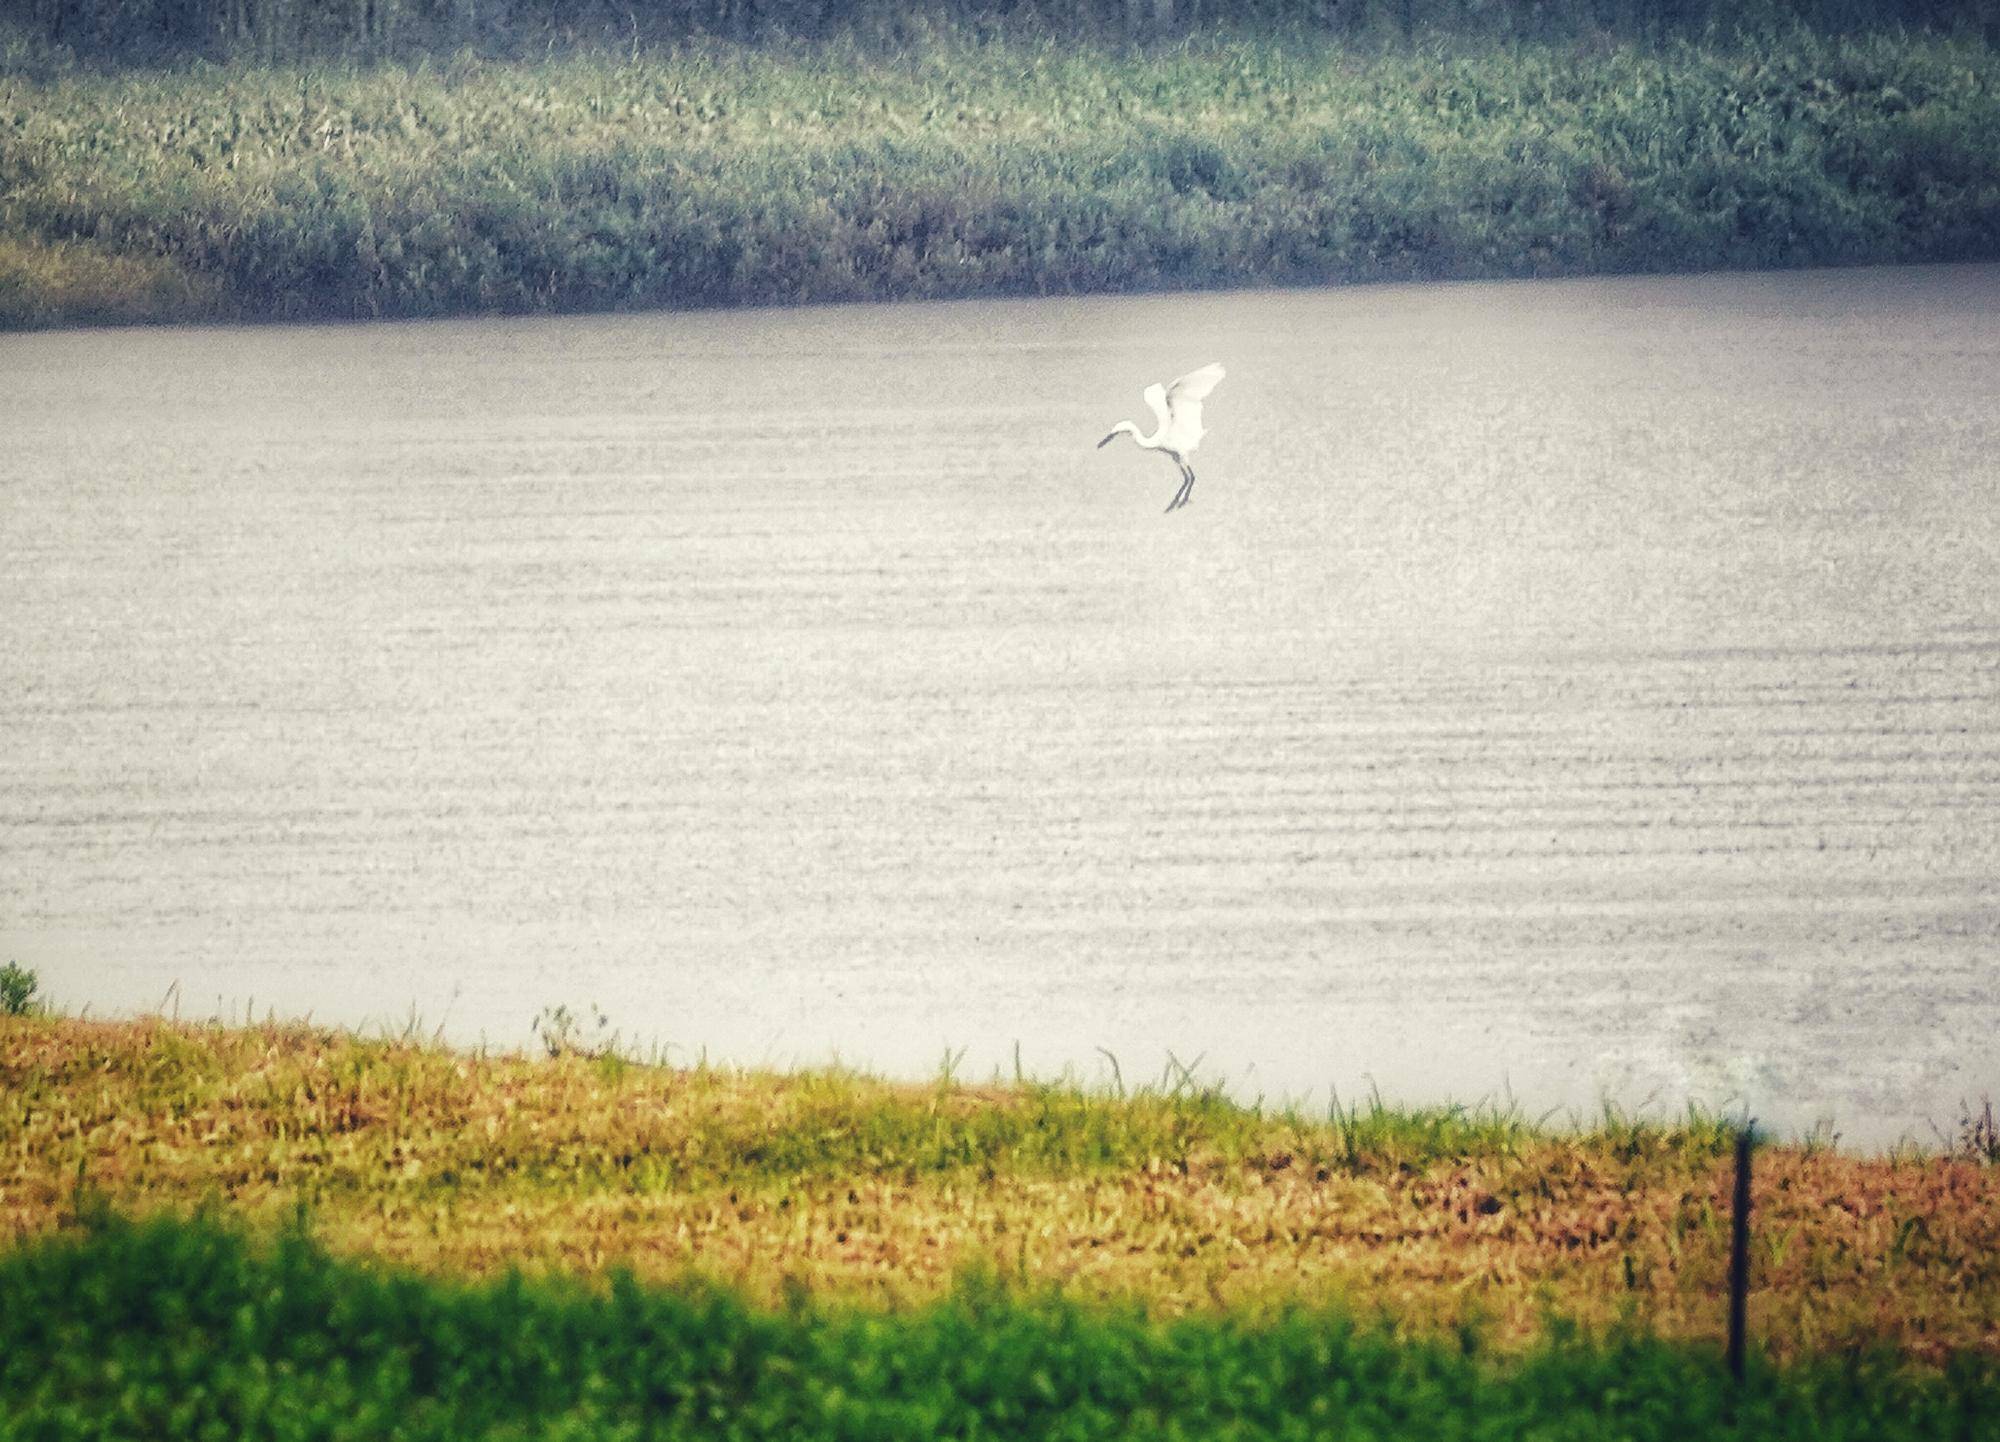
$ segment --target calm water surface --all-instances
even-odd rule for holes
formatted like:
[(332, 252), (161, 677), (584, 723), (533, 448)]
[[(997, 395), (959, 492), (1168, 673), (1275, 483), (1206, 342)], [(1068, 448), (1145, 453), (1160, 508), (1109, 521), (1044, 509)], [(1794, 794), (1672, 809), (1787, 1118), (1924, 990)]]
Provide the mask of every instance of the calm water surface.
[[(1793, 1129), (1829, 1120), (1850, 1141), (1933, 1140), (2000, 1072), (2000, 269), (1980, 267), (353, 327), (96, 332), (0, 337), (0, 954), (34, 967), (64, 1005), (206, 1014), (245, 1008), (520, 1045), (543, 1005), (597, 1003), (629, 1038), (742, 1062), (846, 1061), (922, 1075), (963, 1047), (962, 1071), (1027, 1070), (1157, 1077), (1170, 1052), (1251, 1097), (1517, 1098), (1526, 1108), (1727, 1103)], [(1168, 516), (1172, 466), (1128, 447), (1092, 449), (1147, 382), (1222, 359), (1192, 505)]]

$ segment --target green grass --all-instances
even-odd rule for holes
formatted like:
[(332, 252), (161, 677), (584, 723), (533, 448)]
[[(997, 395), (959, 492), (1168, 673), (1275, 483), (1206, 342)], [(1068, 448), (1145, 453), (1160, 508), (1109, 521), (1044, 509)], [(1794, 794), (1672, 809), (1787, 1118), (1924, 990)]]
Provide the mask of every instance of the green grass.
[[(2000, 55), (1982, 39), (1915, 32), (1832, 36), (1796, 29), (1757, 44), (1497, 41), (1350, 47), (1323, 34), (1199, 39), (1159, 53), (1048, 39), (979, 40), (953, 31), (892, 55), (845, 41), (748, 49), (719, 42), (498, 64), (473, 57), (305, 68), (112, 70), (17, 58), (0, 71), (0, 231), (43, 254), (66, 247), (135, 265), (130, 315), (148, 315), (145, 287), (170, 274), (159, 317), (363, 317), (603, 309), (1986, 258), (2000, 256)], [(57, 323), (105, 312), (49, 294), (16, 294), (0, 323)]]
[(1755, 1365), (1742, 1389), (1732, 1388), (1714, 1350), (1627, 1334), (1589, 1341), (1559, 1329), (1526, 1356), (1489, 1359), (1474, 1328), (1448, 1339), (1410, 1340), (1329, 1310), (1293, 1310), (1250, 1323), (1223, 1315), (1157, 1321), (1136, 1307), (1087, 1307), (973, 1278), (931, 1305), (887, 1312), (824, 1303), (798, 1292), (784, 1309), (760, 1310), (714, 1284), (648, 1287), (621, 1275), (596, 1288), (561, 1281), (455, 1284), (334, 1260), (296, 1230), (263, 1247), (209, 1218), (129, 1223), (104, 1214), (0, 1258), (0, 1438), (378, 1439), (903, 1438), (1548, 1438), (1973, 1439), (2000, 1436), (2000, 1367), (1965, 1357), (1941, 1373), (1920, 1373), (1877, 1358)]
[[(1715, 1337), (1727, 1251), (1730, 1126), (1716, 1117), (1529, 1119), (1506, 1107), (1402, 1108), (1375, 1098), (1325, 1114), (1235, 1105), (1182, 1069), (1113, 1094), (1062, 1081), (892, 1083), (837, 1069), (780, 1074), (658, 1064), (564, 1048), (536, 1057), (478, 1054), (297, 1026), (88, 1021), (43, 1014), (0, 1018), (0, 1245), (31, 1245), (67, 1226), (81, 1185), (135, 1216), (216, 1207), (263, 1236), (306, 1205), (327, 1248), (456, 1279), (526, 1271), (600, 1279), (621, 1267), (660, 1283), (698, 1272), (727, 1280), (737, 1296), (774, 1305), (798, 1284), (854, 1305), (905, 1308), (939, 1299), (966, 1266), (986, 1265), (1081, 1302), (1139, 1302), (1159, 1313), (1259, 1314), (1342, 1299), (1437, 1335), (1480, 1321), (1496, 1349), (1530, 1348), (1553, 1312), (1600, 1335), (1624, 1320), (1686, 1342)], [(1877, 1345), (1935, 1367), (2000, 1339), (2000, 1175), (1982, 1110), (1948, 1154), (1869, 1157), (1773, 1142), (1757, 1164), (1755, 1333), (1780, 1358)]]
[(141, 1131), (179, 1152), (223, 1133), (260, 1146), (232, 1163), (255, 1175), (309, 1169), (325, 1186), (375, 1188), (392, 1159), (347, 1147), (332, 1155), (327, 1140), (383, 1139), (403, 1153), (423, 1149), (427, 1182), (452, 1186), (502, 1178), (556, 1188), (744, 1186), (801, 1178), (1004, 1172), (1029, 1177), (1262, 1166), (1280, 1154), (1298, 1169), (1361, 1176), (1506, 1157), (1570, 1136), (1623, 1161), (1706, 1162), (1726, 1155), (1735, 1133), (1727, 1119), (1697, 1111), (1661, 1120), (1606, 1110), (1589, 1125), (1551, 1130), (1506, 1104), (1393, 1106), (1377, 1095), (1314, 1113), (1239, 1103), (1183, 1067), (1108, 1093), (1065, 1078), (968, 1085), (943, 1072), (933, 1086), (893, 1083), (840, 1067), (775, 1074), (705, 1066), (681, 1069), (551, 1046), (543, 1065), (301, 1027), (85, 1023), (23, 1009), (0, 1069), (11, 1105), (0, 1109), (0, 1143), (74, 1149), (77, 1164), (102, 1151), (92, 1133)]

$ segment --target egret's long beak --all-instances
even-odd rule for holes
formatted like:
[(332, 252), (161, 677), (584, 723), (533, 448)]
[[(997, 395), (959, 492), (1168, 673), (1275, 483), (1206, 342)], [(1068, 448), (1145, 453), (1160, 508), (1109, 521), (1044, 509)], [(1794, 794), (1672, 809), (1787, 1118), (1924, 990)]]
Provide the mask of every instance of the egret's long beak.
[(1097, 448), (1101, 449), (1115, 439), (1121, 432), (1114, 430), (1097, 443)]

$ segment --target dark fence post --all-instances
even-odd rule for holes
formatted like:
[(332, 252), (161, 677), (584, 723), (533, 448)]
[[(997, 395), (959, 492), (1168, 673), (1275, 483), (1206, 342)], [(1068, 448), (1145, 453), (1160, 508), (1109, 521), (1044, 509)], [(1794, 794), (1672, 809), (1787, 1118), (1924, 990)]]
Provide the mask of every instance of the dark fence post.
[(1754, 1123), (1747, 1120), (1737, 1136), (1735, 1177), (1732, 1216), (1732, 1240), (1729, 1282), (1729, 1310), (1727, 1364), (1732, 1377), (1739, 1385), (1744, 1378), (1746, 1306), (1749, 1277), (1749, 1221)]

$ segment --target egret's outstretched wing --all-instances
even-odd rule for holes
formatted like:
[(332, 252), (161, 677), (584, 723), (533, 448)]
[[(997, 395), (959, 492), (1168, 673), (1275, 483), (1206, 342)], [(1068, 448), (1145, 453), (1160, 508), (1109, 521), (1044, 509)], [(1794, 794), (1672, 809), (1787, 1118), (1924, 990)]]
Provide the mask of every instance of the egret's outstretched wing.
[(1165, 392), (1169, 409), (1175, 409), (1187, 402), (1201, 402), (1227, 374), (1220, 363), (1213, 363), (1181, 376), (1173, 381)]
[(1169, 424), (1170, 417), (1168, 394), (1163, 387), (1156, 383), (1147, 387), (1143, 394), (1143, 398), (1156, 417), (1155, 435), (1163, 433)]
[(1215, 363), (1185, 374), (1172, 382), (1165, 392), (1165, 407), (1171, 416), (1171, 428), (1176, 436), (1187, 436), (1197, 441), (1203, 432), (1201, 408), (1203, 400), (1225, 376), (1222, 364)]

